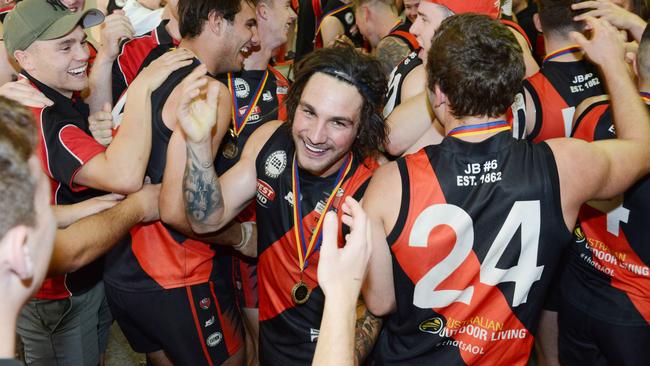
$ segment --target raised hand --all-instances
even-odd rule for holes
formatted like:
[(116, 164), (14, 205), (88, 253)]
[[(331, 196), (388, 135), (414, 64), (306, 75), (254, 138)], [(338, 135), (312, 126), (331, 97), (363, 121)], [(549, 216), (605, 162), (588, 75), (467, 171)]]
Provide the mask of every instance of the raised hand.
[(183, 80), (181, 90), (177, 111), (177, 118), (189, 142), (199, 143), (210, 141), (212, 135), (211, 132), (216, 123), (217, 117), (217, 109), (219, 90), (218, 85), (214, 82), (209, 82), (208, 78), (205, 74), (206, 70), (204, 66), (200, 65)]
[(606, 20), (590, 17), (585, 18), (586, 29), (591, 30), (592, 35), (589, 40), (582, 34), (578, 32), (571, 32), (570, 35), (572, 39), (582, 47), (588, 57), (593, 62), (601, 67), (605, 67), (614, 63), (624, 62), (625, 52), (625, 48), (624, 43), (617, 29)]
[(120, 44), (123, 40), (132, 38), (134, 35), (134, 29), (129, 19), (125, 14), (123, 10), (117, 10), (107, 16), (101, 26), (101, 49), (110, 60), (114, 60), (118, 57), (120, 50)]
[(318, 269), (318, 282), (326, 296), (334, 295), (356, 300), (363, 282), (371, 253), (370, 236), (370, 227), (366, 213), (357, 201), (348, 196), (342, 206), (343, 212), (342, 221), (352, 229), (346, 237), (346, 244), (342, 249), (337, 246), (338, 230), (338, 221), (335, 213), (327, 212), (323, 225), (323, 240), (320, 250)]
[(194, 54), (188, 50), (183, 48), (179, 48), (168, 52), (158, 58), (140, 72), (132, 84), (134, 84), (146, 86), (150, 91), (157, 89), (169, 76), (174, 71), (191, 64)]
[(574, 20), (579, 21), (583, 21), (588, 17), (592, 17), (606, 20), (619, 29), (634, 31), (635, 29), (640, 28), (641, 34), (647, 23), (642, 18), (635, 14), (622, 8), (608, 0), (591, 0), (578, 3), (572, 5), (572, 10), (586, 10), (585, 12), (574, 17)]

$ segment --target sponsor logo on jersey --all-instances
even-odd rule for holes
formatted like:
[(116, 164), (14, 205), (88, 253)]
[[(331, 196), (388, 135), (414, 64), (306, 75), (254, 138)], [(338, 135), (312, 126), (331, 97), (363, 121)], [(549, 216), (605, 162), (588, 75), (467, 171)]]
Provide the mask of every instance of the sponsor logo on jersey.
[(206, 343), (209, 347), (214, 347), (216, 346), (222, 341), (223, 337), (221, 332), (217, 332), (213, 333), (207, 338)]
[[(250, 123), (256, 122), (260, 120), (261, 109), (257, 104), (249, 116), (247, 120)], [(239, 115), (242, 116), (245, 114), (248, 107), (248, 105), (244, 106), (239, 108)]]
[(354, 16), (352, 12), (346, 12), (345, 16), (345, 20), (348, 25), (350, 25), (354, 24), (355, 20), (354, 21)]
[(282, 150), (278, 150), (270, 154), (267, 159), (265, 163), (265, 174), (269, 177), (274, 179), (279, 177), (282, 172), (283, 172), (287, 165), (287, 156), (286, 152)]
[(204, 309), (204, 310), (209, 308), (210, 304), (211, 303), (209, 298), (204, 298), (200, 300), (199, 305), (202, 308), (200, 309)]
[(266, 102), (269, 102), (273, 100), (273, 97), (271, 91), (268, 90), (264, 92), (262, 96), (262, 100)]
[(234, 82), (234, 86), (235, 92), (237, 98), (246, 98), (249, 96), (250, 92), (250, 87), (246, 81), (244, 79), (240, 78), (235, 78)]
[(284, 86), (277, 86), (276, 89), (276, 94), (281, 95), (287, 94), (288, 90), (288, 87)]
[(585, 241), (585, 236), (580, 226), (576, 226), (574, 230), (574, 237), (576, 241), (576, 242), (581, 243)]
[(210, 316), (212, 317), (206, 321), (204, 325), (205, 329), (206, 328), (214, 324), (215, 320), (215, 317), (214, 316)]
[(420, 331), (433, 334), (439, 334), (442, 330), (444, 328), (444, 324), (443, 320), (439, 317), (433, 317), (435, 318), (427, 319), (420, 323), (419, 328)]
[(257, 188), (256, 199), (258, 203), (264, 207), (267, 207), (267, 204), (274, 201), (276, 195), (274, 191), (270, 185), (264, 181), (258, 178), (257, 183)]
[(291, 191), (290, 190), (284, 198), (289, 204), (289, 205), (293, 207), (294, 203), (293, 196), (293, 192)]
[(312, 343), (314, 342), (318, 339), (319, 335), (319, 329), (310, 328), (310, 339)]

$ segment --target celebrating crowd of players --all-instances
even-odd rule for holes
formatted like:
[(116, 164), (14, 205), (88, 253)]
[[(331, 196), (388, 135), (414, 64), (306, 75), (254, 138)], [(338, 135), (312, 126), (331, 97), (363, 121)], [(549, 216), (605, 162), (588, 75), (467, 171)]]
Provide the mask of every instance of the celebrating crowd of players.
[[(132, 348), (153, 365), (408, 365), (451, 364), (526, 365), (533, 356), (540, 365), (650, 365), (650, 161), (650, 32), (646, 28), (647, 1), (565, 0), (514, 1), (515, 9), (535, 7), (532, 23), (518, 23), (508, 6), (492, 0), (404, 0), (405, 18), (400, 17), (392, 0), (255, 0), (168, 0), (159, 11), (116, 10), (110, 16), (71, 0), (22, 0), (0, 11), (7, 58), (2, 74), (18, 78), (0, 85), (0, 279), (7, 284), (8, 299), (0, 307), (0, 364), (13, 364), (15, 332), (21, 339), (23, 361), (29, 365), (103, 365), (110, 325), (115, 320)], [(275, 65), (297, 19), (296, 58), (290, 81)], [(97, 48), (86, 37), (98, 26)]]

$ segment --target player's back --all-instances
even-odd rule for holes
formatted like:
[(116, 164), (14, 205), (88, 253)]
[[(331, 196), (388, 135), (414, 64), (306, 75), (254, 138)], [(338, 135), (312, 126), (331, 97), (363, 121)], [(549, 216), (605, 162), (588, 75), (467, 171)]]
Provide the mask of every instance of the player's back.
[(402, 206), (395, 227), (387, 238), (391, 250), (397, 311), (387, 322), (387, 327), (378, 344), (378, 364), (427, 365), (434, 359), (441, 364), (526, 364), (530, 354), (542, 301), (558, 261), (560, 253), (570, 237), (562, 216), (557, 168), (550, 148), (544, 143), (538, 145), (513, 139), (509, 131), (504, 131), (480, 143), (469, 143), (456, 138), (447, 138), (439, 145), (428, 146), (419, 152), (397, 161), (402, 181)]

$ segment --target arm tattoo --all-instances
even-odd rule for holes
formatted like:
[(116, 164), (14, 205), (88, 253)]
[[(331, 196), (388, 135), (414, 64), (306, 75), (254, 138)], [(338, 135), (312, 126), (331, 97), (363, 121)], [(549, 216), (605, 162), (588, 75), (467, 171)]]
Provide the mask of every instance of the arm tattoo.
[(366, 307), (362, 299), (359, 299), (357, 306), (357, 319), (355, 327), (355, 365), (361, 365), (372, 350), (377, 339), (383, 324), (382, 319), (371, 314)]
[(383, 64), (386, 75), (390, 75), (391, 71), (410, 53), (410, 49), (407, 44), (393, 36), (389, 36), (382, 39), (377, 46), (375, 53), (377, 57)]
[(212, 163), (202, 164), (196, 153), (188, 146), (187, 151), (188, 156), (183, 181), (183, 198), (185, 203), (186, 215), (190, 222), (196, 224), (206, 224), (207, 219), (218, 210), (223, 208), (223, 199), (220, 184)]

